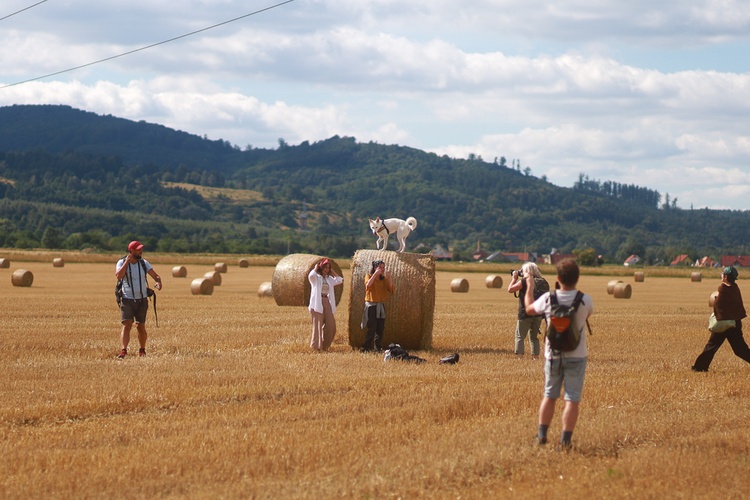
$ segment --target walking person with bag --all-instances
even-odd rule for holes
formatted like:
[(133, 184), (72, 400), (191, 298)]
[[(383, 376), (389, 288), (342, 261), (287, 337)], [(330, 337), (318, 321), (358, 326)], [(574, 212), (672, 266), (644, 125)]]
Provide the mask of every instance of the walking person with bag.
[(313, 350), (319, 352), (328, 350), (334, 339), (336, 331), (335, 313), (336, 309), (336, 304), (334, 288), (343, 284), (343, 278), (334, 271), (328, 258), (324, 258), (309, 272), (308, 279), (311, 285), (311, 295), (308, 309), (312, 317), (312, 330), (310, 346)]
[(147, 275), (152, 277), (155, 281), (154, 289), (162, 290), (162, 282), (160, 277), (149, 262), (142, 257), (144, 245), (137, 241), (132, 241), (128, 246), (128, 254), (117, 262), (116, 269), (116, 278), (121, 284), (122, 299), (120, 305), (122, 327), (121, 332), (121, 351), (117, 358), (122, 359), (127, 356), (131, 330), (135, 321), (140, 348), (138, 356), (142, 357), (146, 355), (147, 330), (145, 325), (148, 308), (149, 289)]
[(691, 369), (697, 372), (707, 372), (710, 365), (716, 353), (725, 340), (729, 341), (735, 355), (750, 363), (750, 349), (744, 339), (742, 331), (742, 320), (747, 316), (739, 287), (736, 283), (738, 272), (736, 268), (732, 266), (723, 267), (721, 281), (713, 308), (715, 318), (720, 322), (733, 319), (735, 325), (721, 331), (716, 328), (712, 331), (708, 341), (703, 351), (697, 358)]
[(533, 295), (534, 301), (550, 289), (549, 284), (543, 277), (537, 265), (532, 262), (525, 262), (519, 271), (513, 270), (511, 281), (508, 287), (508, 293), (514, 293), (518, 298), (519, 306), (515, 334), (514, 352), (519, 359), (523, 358), (525, 351), (525, 339), (528, 334), (531, 351), (532, 359), (538, 359), (540, 352), (539, 336), (543, 315), (530, 316), (526, 314), (525, 299), (527, 285), (523, 277), (533, 275)]

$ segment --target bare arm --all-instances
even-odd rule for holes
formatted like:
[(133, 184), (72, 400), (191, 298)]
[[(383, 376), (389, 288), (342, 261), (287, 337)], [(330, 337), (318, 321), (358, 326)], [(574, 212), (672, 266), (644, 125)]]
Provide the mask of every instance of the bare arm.
[(155, 281), (155, 287), (158, 291), (162, 289), (162, 282), (160, 277), (152, 267), (148, 272), (148, 273)]
[(533, 294), (534, 287), (533, 276), (530, 274), (524, 278), (527, 282), (527, 286), (524, 297), (525, 310), (527, 315), (534, 316), (539, 314), (534, 307), (534, 302), (535, 302)]
[(523, 284), (523, 280), (518, 278), (518, 271), (513, 271), (511, 281), (507, 289), (508, 293), (513, 293), (518, 291), (522, 288)]

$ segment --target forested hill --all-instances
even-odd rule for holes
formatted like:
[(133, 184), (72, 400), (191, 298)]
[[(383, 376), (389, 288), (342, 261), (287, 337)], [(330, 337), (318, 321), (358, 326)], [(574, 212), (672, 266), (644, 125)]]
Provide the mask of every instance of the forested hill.
[(354, 138), (334, 137), (320, 142), (289, 145), (280, 138), (278, 149), (239, 148), (225, 141), (213, 141), (158, 125), (102, 116), (64, 106), (23, 106), (0, 107), (0, 247), (99, 248), (103, 250), (120, 249), (129, 238), (145, 239), (150, 248), (159, 251), (265, 253), (307, 252), (349, 257), (358, 248), (375, 246), (366, 224), (369, 217), (416, 217), (420, 224), (407, 243), (410, 250), (421, 243), (423, 252), (438, 244), (452, 248), (459, 256), (467, 259), (480, 240), (484, 250), (549, 252), (553, 248), (566, 252), (586, 250), (617, 262), (633, 252), (652, 262), (671, 260), (676, 254), (689, 254), (692, 258), (749, 253), (750, 213), (733, 211), (689, 210), (659, 205), (659, 192), (642, 187), (590, 180), (582, 174), (574, 187), (560, 187), (515, 168), (508, 168), (503, 157), (489, 164), (480, 158), (457, 160), (406, 147), (357, 142)]

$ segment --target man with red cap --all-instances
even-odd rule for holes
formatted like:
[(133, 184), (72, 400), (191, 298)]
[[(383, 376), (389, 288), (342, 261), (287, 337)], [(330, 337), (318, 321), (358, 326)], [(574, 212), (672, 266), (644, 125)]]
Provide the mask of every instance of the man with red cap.
[(122, 285), (121, 320), (122, 324), (121, 337), (121, 351), (117, 358), (122, 359), (127, 356), (127, 352), (132, 326), (135, 321), (140, 346), (139, 353), (141, 357), (146, 355), (146, 349), (147, 333), (145, 324), (148, 307), (148, 284), (147, 275), (151, 276), (155, 281), (154, 287), (158, 290), (162, 290), (162, 280), (147, 260), (142, 257), (144, 245), (138, 241), (132, 241), (128, 246), (128, 255), (119, 260), (116, 266), (116, 278)]

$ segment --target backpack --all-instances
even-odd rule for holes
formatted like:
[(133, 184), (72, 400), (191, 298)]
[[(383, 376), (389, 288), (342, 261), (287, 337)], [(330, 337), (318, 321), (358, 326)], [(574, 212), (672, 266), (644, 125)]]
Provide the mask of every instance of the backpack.
[(583, 299), (583, 293), (578, 291), (571, 305), (567, 306), (560, 304), (557, 299), (556, 292), (552, 291), (549, 296), (550, 300), (551, 311), (546, 335), (552, 351), (556, 353), (573, 351), (577, 348), (580, 342), (582, 327), (576, 324), (576, 312)]
[(401, 346), (399, 344), (391, 343), (388, 347), (384, 354), (384, 361), (395, 360), (411, 361), (418, 363), (422, 363), (426, 361), (425, 359), (415, 356), (411, 355)]
[(533, 293), (534, 301), (540, 297), (545, 293), (550, 291), (550, 287), (548, 282), (543, 278), (538, 278), (534, 277), (534, 286)]

